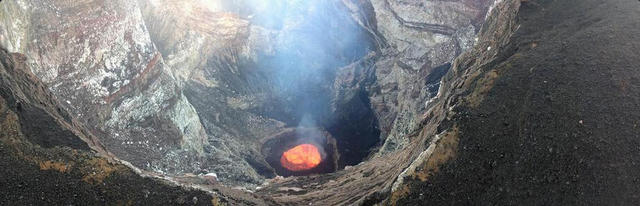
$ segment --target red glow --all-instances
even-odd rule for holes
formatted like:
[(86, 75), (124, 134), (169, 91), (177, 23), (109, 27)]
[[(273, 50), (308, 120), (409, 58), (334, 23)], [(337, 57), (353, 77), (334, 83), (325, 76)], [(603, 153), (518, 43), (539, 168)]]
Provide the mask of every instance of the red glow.
[(309, 144), (301, 144), (284, 152), (282, 156), (280, 161), (283, 167), (287, 168), (288, 170), (295, 171), (301, 171), (311, 169), (317, 166), (321, 161), (321, 156), (319, 152), (318, 153), (318, 148), (313, 145)]

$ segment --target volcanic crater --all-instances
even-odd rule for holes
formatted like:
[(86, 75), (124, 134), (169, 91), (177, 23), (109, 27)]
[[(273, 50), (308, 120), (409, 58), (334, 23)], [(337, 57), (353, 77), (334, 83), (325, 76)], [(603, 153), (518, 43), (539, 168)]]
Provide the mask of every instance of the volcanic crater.
[(638, 138), (638, 78), (637, 35), (640, 24), (636, 15), (640, 7), (636, 1), (464, 0), (438, 1), (400, 0), (337, 0), (317, 1), (277, 0), (85, 0), (81, 1), (7, 0), (0, 1), (0, 163), (1, 205), (83, 204), (194, 205), (382, 205), (439, 203), (460, 205), (532, 203), (540, 206), (552, 203), (637, 205), (638, 165), (635, 160)]

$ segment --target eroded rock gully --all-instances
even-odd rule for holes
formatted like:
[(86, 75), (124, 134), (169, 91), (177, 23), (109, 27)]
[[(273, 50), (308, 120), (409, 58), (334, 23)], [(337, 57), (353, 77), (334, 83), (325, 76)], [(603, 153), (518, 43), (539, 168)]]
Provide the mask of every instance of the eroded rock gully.
[[(608, 171), (634, 170), (634, 155), (604, 160), (589, 154), (590, 162), (575, 155), (601, 150), (611, 157), (632, 150), (636, 140), (628, 138), (626, 146), (614, 139), (615, 148), (590, 144), (605, 126), (583, 132), (578, 126), (555, 130), (539, 130), (546, 138), (584, 136), (583, 141), (562, 139), (559, 146), (536, 139), (541, 120), (526, 115), (548, 115), (547, 122), (576, 117), (578, 124), (591, 124), (584, 114), (567, 105), (562, 119), (556, 113), (530, 113), (556, 107), (544, 104), (560, 100), (582, 108), (583, 99), (594, 100), (598, 89), (586, 93), (564, 88), (573, 78), (553, 69), (581, 63), (593, 66), (608, 62), (620, 69), (608, 71), (615, 79), (614, 83), (593, 80), (597, 72), (580, 72), (597, 88), (615, 88), (600, 103), (611, 106), (609, 100), (627, 103), (608, 110), (628, 112), (616, 131), (622, 137), (637, 137), (637, 85), (637, 74), (623, 68), (634, 63), (629, 52), (603, 59), (556, 59), (543, 55), (565, 53), (581, 43), (568, 40), (580, 30), (572, 25), (590, 28), (586, 35), (596, 36), (606, 30), (628, 42), (638, 42), (619, 31), (636, 31), (639, 23), (621, 15), (638, 8), (637, 2), (588, 0), (574, 5), (555, 1), (475, 0), (443, 1), (382, 0), (284, 1), (153, 0), (149, 1), (37, 1), (7, 0), (0, 2), (1, 96), (0, 166), (7, 168), (0, 179), (6, 197), (1, 204), (84, 204), (88, 202), (124, 204), (178, 204), (283, 205), (422, 204), (426, 202), (452, 204), (515, 204), (533, 198), (532, 204), (565, 203), (589, 203), (581, 197), (600, 203), (633, 203), (637, 187), (620, 182), (632, 182), (636, 175), (622, 172), (617, 180)], [(298, 144), (310, 144), (318, 148), (324, 161), (314, 170), (293, 173), (278, 165), (281, 153)], [(529, 88), (546, 88), (527, 78), (527, 74), (575, 93), (549, 92)], [(593, 181), (619, 181), (611, 190), (594, 188)], [(594, 49), (612, 52), (600, 38)], [(608, 20), (622, 22), (616, 27), (601, 29)], [(530, 97), (528, 102), (512, 102), (513, 95)], [(559, 75), (557, 81), (544, 80), (538, 70), (549, 76)], [(596, 11), (582, 16), (564, 10)], [(598, 113), (588, 117), (601, 120), (613, 120)], [(554, 39), (536, 28), (548, 28)], [(517, 171), (522, 162), (531, 172)], [(629, 50), (638, 44), (630, 43), (620, 49)], [(615, 9), (620, 15), (603, 15)], [(567, 190), (571, 197), (560, 198)]]

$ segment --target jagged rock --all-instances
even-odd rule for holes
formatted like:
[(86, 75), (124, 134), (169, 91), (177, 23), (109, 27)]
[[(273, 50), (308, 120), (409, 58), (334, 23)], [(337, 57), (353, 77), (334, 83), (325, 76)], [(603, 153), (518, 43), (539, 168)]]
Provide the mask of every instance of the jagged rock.
[[(181, 91), (170, 67), (163, 63), (163, 58), (150, 38), (137, 3), (130, 1), (82, 1), (70, 2), (8, 1), (1, 6), (16, 12), (8, 13), (3, 21), (12, 21), (13, 16), (25, 17), (16, 24), (18, 29), (3, 30), (3, 44), (15, 52), (22, 52), (26, 55), (33, 72), (62, 100), (64, 106), (79, 120), (90, 127), (109, 151), (141, 167), (175, 174), (195, 169), (191, 167), (195, 162), (172, 156), (177, 153), (201, 157), (207, 144), (206, 135), (195, 110)], [(28, 34), (28, 41), (21, 41), (13, 37)], [(166, 163), (164, 168), (154, 167), (159, 162)]]
[[(354, 64), (343, 69), (338, 74), (338, 79), (345, 75), (349, 78), (352, 73), (358, 73), (361, 83), (352, 88), (340, 88), (355, 91), (364, 89), (369, 97), (370, 106), (374, 109), (384, 143), (380, 150), (378, 156), (403, 148), (410, 141), (406, 138), (409, 131), (415, 130), (416, 120), (428, 109), (426, 104), (436, 95), (439, 81), (427, 78), (434, 70), (438, 68), (446, 70), (455, 57), (474, 45), (476, 34), (483, 22), (487, 12), (494, 1), (426, 1), (394, 0), (348, 1), (351, 9), (362, 19), (364, 15), (374, 17), (361, 25), (366, 25), (379, 42), (384, 42), (389, 47), (384, 47), (372, 58), (365, 60), (366, 64)], [(442, 76), (443, 71), (438, 71), (438, 76)], [(338, 98), (351, 98), (347, 96)]]

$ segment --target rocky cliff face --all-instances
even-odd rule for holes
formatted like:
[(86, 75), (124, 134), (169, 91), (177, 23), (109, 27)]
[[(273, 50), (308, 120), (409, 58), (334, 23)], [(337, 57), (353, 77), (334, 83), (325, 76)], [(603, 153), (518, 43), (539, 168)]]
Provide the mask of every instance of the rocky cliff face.
[[(403, 1), (375, 0), (371, 1), (343, 1), (355, 13), (360, 14), (360, 22), (374, 35), (381, 46), (377, 53), (341, 70), (337, 82), (341, 88), (336, 88), (336, 92), (365, 90), (370, 106), (375, 112), (384, 143), (379, 152), (380, 155), (401, 149), (408, 143), (407, 134), (415, 128), (416, 122), (429, 106), (431, 99), (436, 96), (442, 76), (447, 72), (454, 58), (474, 45), (476, 34), (484, 20), (487, 12), (494, 1)], [(344, 82), (351, 85), (354, 80), (359, 83), (353, 86), (346, 86)]]
[[(64, 1), (48, 2), (18, 1), (6, 1), (1, 5), (6, 12), (3, 21), (12, 22), (2, 29), (3, 44), (13, 52), (20, 52), (26, 54), (33, 73), (37, 76), (61, 99), (66, 110), (70, 111), (71, 115), (90, 127), (109, 151), (139, 166), (151, 169), (158, 167), (159, 162), (168, 163), (162, 169), (181, 172), (193, 170), (175, 162), (179, 159), (174, 157), (185, 151), (191, 156), (200, 157), (203, 153), (203, 147), (208, 143), (202, 126), (194, 109), (180, 90), (171, 69), (163, 62), (163, 58), (151, 41), (140, 11), (135, 2), (89, 1), (68, 2)], [(25, 17), (14, 21), (14, 16)]]
[(228, 201), (220, 195), (213, 196), (209, 193), (182, 188), (154, 178), (142, 177), (134, 170), (113, 157), (105, 156), (104, 148), (99, 145), (100, 140), (91, 134), (90, 129), (86, 128), (78, 121), (65, 111), (52, 93), (48, 89), (30, 70), (24, 55), (8, 52), (4, 49), (0, 49), (0, 166), (4, 168), (1, 173), (0, 180), (3, 195), (0, 199), (0, 204), (7, 205), (80, 204), (177, 204), (209, 205)]

